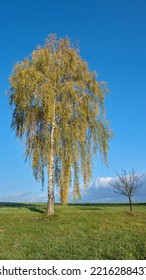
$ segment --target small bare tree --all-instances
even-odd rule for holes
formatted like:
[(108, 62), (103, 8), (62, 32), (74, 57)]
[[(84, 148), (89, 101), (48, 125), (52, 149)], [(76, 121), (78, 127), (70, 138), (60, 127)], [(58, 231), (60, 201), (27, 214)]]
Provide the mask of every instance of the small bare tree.
[(132, 213), (132, 197), (136, 195), (140, 188), (142, 187), (141, 180), (142, 175), (138, 174), (137, 175), (137, 170), (132, 168), (131, 171), (128, 172), (125, 170), (123, 168), (121, 174), (117, 173), (117, 177), (110, 182), (111, 186), (113, 186), (114, 190), (115, 193), (128, 197), (130, 206), (130, 210)]

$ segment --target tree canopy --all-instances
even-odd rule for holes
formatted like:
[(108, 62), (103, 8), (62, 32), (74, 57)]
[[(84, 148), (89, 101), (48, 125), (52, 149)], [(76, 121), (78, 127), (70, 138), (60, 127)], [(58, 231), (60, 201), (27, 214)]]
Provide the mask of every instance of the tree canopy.
[(67, 201), (68, 189), (72, 184), (74, 198), (80, 197), (80, 175), (83, 179), (84, 185), (88, 184), (92, 171), (92, 155), (98, 151), (105, 161), (107, 158), (108, 146), (111, 133), (105, 114), (104, 106), (105, 94), (107, 92), (106, 83), (97, 81), (95, 72), (90, 71), (86, 62), (80, 57), (79, 50), (72, 46), (71, 41), (67, 38), (57, 40), (56, 35), (50, 35), (43, 47), (38, 46), (30, 56), (15, 65), (10, 80), (10, 104), (13, 108), (12, 127), (16, 131), (16, 136), (25, 139), (26, 150), (25, 155), (31, 159), (33, 172), (36, 179), (44, 182), (44, 174), (46, 168), (48, 175), (48, 214), (54, 214), (54, 209), (53, 201), (54, 199), (54, 185), (59, 187), (61, 199), (63, 203)]

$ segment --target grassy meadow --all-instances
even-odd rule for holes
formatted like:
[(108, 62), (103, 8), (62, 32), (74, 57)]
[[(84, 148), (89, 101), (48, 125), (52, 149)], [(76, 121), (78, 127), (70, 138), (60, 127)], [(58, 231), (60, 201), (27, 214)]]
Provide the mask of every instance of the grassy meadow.
[(66, 259), (86, 260), (103, 259), (133, 259), (142, 260), (146, 259), (146, 204), (135, 204), (133, 208), (133, 214), (130, 214), (128, 205), (124, 204), (109, 204), (69, 205), (67, 206), (55, 205), (55, 216), (46, 218), (45, 214), (46, 204), (0, 203), (0, 260), (15, 260), (26, 259), (30, 260), (34, 259), (38, 260), (53, 259), (57, 260)]

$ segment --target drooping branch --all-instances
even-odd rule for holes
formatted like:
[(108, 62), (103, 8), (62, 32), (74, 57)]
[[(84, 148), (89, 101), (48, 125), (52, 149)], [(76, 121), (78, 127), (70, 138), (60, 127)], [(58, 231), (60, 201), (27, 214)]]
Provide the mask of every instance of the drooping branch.
[[(46, 41), (45, 45), (36, 49), (30, 57), (21, 62), (16, 65), (10, 78), (11, 87), (10, 92), (10, 105), (14, 107), (12, 125), (17, 137), (23, 138), (26, 145), (26, 157), (31, 159), (33, 172), (36, 179), (44, 181), (45, 170), (48, 170), (49, 186), (49, 200), (54, 188), (57, 185), (60, 191), (61, 197), (67, 199), (69, 185), (73, 187), (74, 198), (80, 195), (80, 174), (83, 178), (84, 184), (87, 185), (92, 175), (92, 166), (93, 154), (99, 152), (106, 162), (111, 133), (108, 122), (106, 120), (104, 112), (104, 106), (105, 94), (107, 91), (106, 86), (102, 83), (97, 82), (95, 72), (89, 71), (87, 63), (80, 57), (79, 52), (71, 44), (68, 38), (57, 40), (56, 35), (51, 35)], [(66, 193), (63, 193), (64, 189)]]

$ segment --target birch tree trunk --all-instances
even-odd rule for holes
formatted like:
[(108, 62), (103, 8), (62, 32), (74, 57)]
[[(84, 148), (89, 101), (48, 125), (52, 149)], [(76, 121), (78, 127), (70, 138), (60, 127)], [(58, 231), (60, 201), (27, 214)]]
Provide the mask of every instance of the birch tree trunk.
[(51, 135), (51, 146), (50, 157), (50, 161), (48, 169), (48, 178), (49, 176), (48, 183), (48, 197), (47, 212), (47, 216), (55, 215), (54, 214), (54, 188), (53, 177), (54, 161), (54, 135), (55, 123), (52, 124)]

